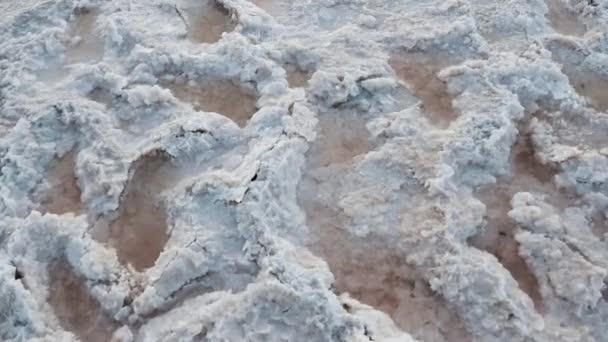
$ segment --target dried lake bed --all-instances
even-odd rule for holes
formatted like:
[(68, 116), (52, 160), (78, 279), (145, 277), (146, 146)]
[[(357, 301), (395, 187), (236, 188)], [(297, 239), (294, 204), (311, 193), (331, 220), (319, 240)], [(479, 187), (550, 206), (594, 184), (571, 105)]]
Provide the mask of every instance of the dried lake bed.
[(0, 341), (448, 341), (608, 341), (608, 0), (462, 0), (458, 1), (384, 0), (289, 1), (285, 0), (103, 0), (13, 1), (0, 1), (0, 207)]

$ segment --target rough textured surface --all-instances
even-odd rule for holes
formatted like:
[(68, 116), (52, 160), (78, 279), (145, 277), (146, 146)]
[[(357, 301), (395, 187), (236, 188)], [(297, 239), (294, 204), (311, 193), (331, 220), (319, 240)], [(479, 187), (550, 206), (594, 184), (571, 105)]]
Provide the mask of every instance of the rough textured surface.
[(608, 0), (541, 0), (335, 0), (329, 1), (243, 0), (52, 0), (1, 1), (0, 39), (0, 341), (608, 341), (608, 137)]

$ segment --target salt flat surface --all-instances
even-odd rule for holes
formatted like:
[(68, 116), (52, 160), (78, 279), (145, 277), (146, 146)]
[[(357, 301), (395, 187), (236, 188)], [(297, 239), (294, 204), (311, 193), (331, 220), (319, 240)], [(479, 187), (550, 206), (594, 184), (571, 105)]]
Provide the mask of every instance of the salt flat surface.
[(1, 0), (0, 17), (0, 341), (446, 341), (608, 341), (608, 32), (608, 1), (540, 0), (345, 0), (323, 1), (252, 0), (89, 0), (29, 1)]

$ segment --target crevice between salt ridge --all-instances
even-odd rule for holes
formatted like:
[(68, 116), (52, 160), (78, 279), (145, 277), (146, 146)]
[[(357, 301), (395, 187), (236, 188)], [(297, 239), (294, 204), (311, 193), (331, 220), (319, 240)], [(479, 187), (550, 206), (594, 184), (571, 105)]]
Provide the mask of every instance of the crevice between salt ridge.
[(56, 161), (49, 171), (47, 177), (50, 184), (50, 189), (44, 194), (40, 204), (40, 210), (44, 213), (62, 214), (69, 213), (80, 214), (84, 212), (84, 208), (81, 199), (81, 193), (75, 171), (75, 151), (70, 151)]
[(119, 260), (126, 264), (131, 264), (136, 270), (141, 271), (154, 265), (169, 238), (169, 233), (167, 223), (167, 216), (161, 196), (162, 192), (167, 189), (177, 181), (177, 170), (168, 156), (161, 152), (154, 152), (140, 158), (135, 164), (135, 170), (124, 191), (116, 217), (109, 225), (109, 230), (106, 234), (110, 244), (116, 248)]
[(507, 215), (511, 209), (511, 200), (516, 193), (524, 191), (550, 194), (549, 198), (557, 207), (565, 208), (572, 200), (571, 196), (557, 188), (553, 183), (553, 179), (557, 172), (550, 167), (542, 164), (537, 160), (530, 135), (524, 132), (520, 135), (512, 148), (511, 157), (511, 170), (509, 174), (499, 178), (496, 184), (486, 185), (477, 189), (475, 194), (486, 206), (486, 226), (476, 235), (469, 239), (469, 244), (494, 255), (511, 274), (521, 288), (533, 301), (537, 311), (541, 313), (545, 311), (543, 300), (537, 279), (519, 253), (519, 246), (515, 238), (517, 224)]
[(97, 9), (79, 8), (74, 12), (74, 21), (70, 26), (68, 33), (71, 38), (66, 49), (65, 56), (65, 65), (83, 62), (89, 62), (98, 60), (102, 58), (104, 53), (104, 42), (95, 31), (95, 26), (99, 13)]
[(578, 36), (582, 36), (586, 33), (586, 28), (585, 26), (578, 17), (574, 9), (565, 4), (564, 2), (569, 0), (545, 0), (548, 10), (546, 16), (553, 28), (558, 32), (565, 35)]
[(231, 19), (228, 10), (215, 0), (180, 0), (175, 6), (176, 11), (186, 26), (188, 39), (196, 43), (214, 43), (220, 40), (224, 32), (232, 32), (237, 25)]
[(451, 122), (456, 119), (457, 115), (452, 105), (453, 97), (448, 91), (446, 83), (438, 77), (438, 72), (443, 68), (449, 65), (448, 60), (437, 57), (430, 57), (425, 54), (411, 53), (403, 52), (405, 53), (393, 53), (389, 61), (389, 63), (396, 73), (398, 78), (403, 81), (416, 97), (420, 99), (422, 107), (421, 111), (428, 116), (431, 122), (442, 128), (448, 127)]
[(73, 333), (83, 341), (99, 342), (106, 341), (110, 341), (114, 332), (118, 326), (117, 322), (113, 321), (101, 308), (99, 304), (90, 294), (83, 279), (77, 275), (65, 258), (61, 258), (51, 263), (49, 270), (50, 281), (49, 286), (49, 294), (48, 301), (63, 328)]
[[(366, 117), (354, 110), (343, 109), (319, 114), (317, 129), (318, 135), (307, 154), (308, 159), (303, 176), (298, 188), (298, 202), (306, 214), (307, 225), (310, 229), (311, 242), (307, 246), (312, 252), (326, 261), (335, 277), (335, 292), (340, 293), (348, 293), (354, 298), (388, 314), (402, 330), (421, 340), (436, 341), (466, 341), (471, 340), (462, 321), (449, 309), (443, 299), (432, 291), (428, 283), (409, 265), (405, 262), (405, 256), (397, 250), (392, 250), (378, 237), (359, 238), (347, 230), (351, 220), (339, 210), (331, 206), (332, 199), (325, 197), (324, 193), (340, 185), (336, 184), (349, 173), (354, 161), (371, 150), (373, 146), (369, 139), (369, 133), (365, 127)], [(330, 173), (334, 176), (317, 178), (316, 174)]]
[(201, 111), (214, 112), (224, 115), (241, 127), (245, 127), (249, 119), (256, 113), (256, 104), (257, 98), (254, 91), (234, 84), (233, 82), (226, 80), (185, 80), (179, 77), (167, 76), (162, 79), (160, 85), (170, 90), (173, 95), (180, 100), (191, 105), (195, 111)]

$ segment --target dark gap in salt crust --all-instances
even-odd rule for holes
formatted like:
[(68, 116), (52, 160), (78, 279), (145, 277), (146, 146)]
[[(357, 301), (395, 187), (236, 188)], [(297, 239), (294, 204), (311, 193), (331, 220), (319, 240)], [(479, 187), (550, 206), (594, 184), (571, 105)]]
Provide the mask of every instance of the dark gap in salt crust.
[(307, 71), (301, 69), (293, 65), (288, 65), (285, 67), (287, 74), (287, 79), (288, 83), (291, 88), (306, 87), (311, 77), (311, 73)]
[(50, 193), (44, 195), (44, 199), (40, 202), (40, 208), (41, 212), (46, 213), (61, 214), (70, 213), (81, 214), (84, 210), (81, 200), (81, 193), (75, 173), (75, 151), (70, 151), (63, 156), (53, 165), (49, 171), (48, 176), (51, 186)]
[(447, 84), (437, 76), (439, 71), (443, 68), (449, 65), (448, 61), (442, 59), (429, 57), (423, 54), (405, 53), (394, 53), (390, 58), (389, 63), (396, 73), (399, 79), (405, 82), (415, 96), (421, 100), (422, 106), (421, 110), (428, 116), (430, 121), (442, 128), (445, 128), (458, 117), (452, 105), (453, 97), (448, 91)]
[(495, 184), (480, 187), (476, 192), (476, 196), (486, 205), (487, 224), (481, 232), (469, 239), (469, 245), (493, 254), (510, 273), (518, 283), (520, 288), (531, 298), (538, 312), (543, 313), (545, 310), (537, 279), (518, 252), (519, 245), (515, 239), (517, 228), (516, 223), (507, 215), (511, 209), (511, 198), (518, 192), (524, 191), (546, 193), (550, 194), (549, 200), (559, 207), (565, 207), (570, 200), (565, 193), (556, 189), (552, 182), (556, 171), (547, 166), (540, 163), (535, 156), (533, 145), (529, 134), (521, 134), (512, 149), (511, 160), (511, 174), (499, 178)]
[(347, 292), (354, 298), (389, 315), (400, 328), (419, 340), (430, 341), (470, 341), (471, 339), (462, 321), (449, 308), (441, 297), (432, 291), (428, 282), (419, 275), (414, 268), (407, 264), (404, 256), (387, 248), (387, 243), (381, 243), (379, 238), (375, 244), (373, 238), (362, 239), (353, 236), (343, 228), (349, 222), (338, 214), (314, 199), (307, 203), (300, 204), (306, 209), (308, 225), (316, 239), (309, 247), (311, 251), (326, 261), (335, 277), (335, 292), (340, 293)]
[[(184, 286), (178, 290), (159, 308), (150, 313), (145, 315), (146, 320), (159, 316), (183, 305), (186, 301), (214, 291), (228, 290), (234, 293), (243, 291), (246, 286), (242, 287), (232, 287), (222, 278), (222, 274), (215, 272), (210, 272), (191, 280)], [(252, 280), (257, 274), (248, 273), (248, 270), (242, 269), (239, 275), (250, 276)]]
[(591, 219), (591, 227), (593, 234), (602, 240), (605, 240), (605, 234), (608, 233), (608, 229), (607, 218), (603, 210), (596, 210), (593, 215)]
[[(600, 122), (594, 122), (593, 119), (598, 118), (598, 113), (587, 111), (583, 113), (567, 112), (549, 112), (542, 110), (534, 113), (534, 117), (551, 125), (558, 138), (560, 144), (571, 146), (581, 146), (577, 148), (582, 150), (593, 149), (600, 149), (606, 145), (608, 136), (604, 132), (605, 125)], [(546, 199), (553, 202), (552, 205), (562, 210), (572, 205), (580, 206), (581, 205), (587, 206), (591, 204), (586, 201), (583, 196), (576, 194), (575, 189), (560, 189), (556, 192), (555, 186), (551, 189), (558, 194)], [(604, 234), (608, 232), (608, 226), (605, 211), (607, 209), (601, 206), (597, 208), (598, 203), (596, 203), (587, 216), (592, 233), (601, 240), (604, 240)], [(567, 133), (562, 131), (567, 129)]]
[(545, 0), (548, 10), (546, 17), (550, 22), (555, 31), (563, 35), (578, 36), (583, 36), (586, 31), (585, 25), (580, 20), (575, 12), (570, 9), (560, 0)]
[(13, 125), (9, 125), (4, 123), (0, 121), (0, 139), (4, 137), (4, 136), (8, 134)]
[(104, 105), (107, 107), (110, 107), (112, 103), (113, 99), (113, 95), (107, 90), (102, 88), (96, 87), (87, 95), (88, 98), (94, 101)]
[(136, 270), (141, 271), (154, 265), (169, 238), (169, 233), (167, 223), (167, 216), (164, 206), (161, 202), (160, 194), (175, 180), (176, 167), (172, 163), (169, 157), (160, 152), (155, 152), (142, 157), (135, 164), (135, 171), (126, 188), (118, 210), (118, 216), (110, 223), (108, 235), (109, 243), (116, 248), (119, 260), (123, 263), (132, 265)]
[(608, 80), (604, 79), (599, 75), (590, 71), (584, 71), (576, 70), (576, 66), (565, 64), (562, 65), (562, 70), (567, 76), (572, 86), (578, 94), (584, 97), (590, 107), (602, 112), (608, 111)]
[[(352, 297), (387, 313), (401, 329), (410, 333), (417, 339), (432, 341), (467, 341), (471, 340), (459, 318), (448, 309), (446, 303), (430, 289), (430, 285), (405, 262), (403, 255), (385, 248), (373, 248), (370, 239), (363, 241), (344, 230), (350, 221), (337, 210), (330, 208), (318, 194), (319, 188), (336, 187), (341, 175), (346, 175), (354, 157), (368, 153), (374, 147), (369, 141), (369, 133), (365, 127), (366, 118), (355, 110), (343, 109), (334, 112), (323, 113), (318, 116), (317, 137), (307, 154), (308, 160), (303, 176), (298, 188), (298, 203), (305, 211), (308, 226), (311, 230), (310, 234), (314, 239), (308, 247), (312, 252), (326, 261), (335, 277), (335, 288), (338, 293), (348, 292)], [(328, 181), (320, 181), (310, 174), (328, 167), (334, 169), (329, 172), (338, 173)]]
[(348, 163), (356, 156), (369, 152), (373, 147), (369, 140), (370, 134), (365, 126), (366, 122), (365, 117), (360, 113), (354, 110), (345, 109), (332, 112), (324, 113), (318, 115), (317, 134), (317, 138), (312, 144), (308, 153), (309, 164), (309, 168), (323, 167), (333, 164)]
[(253, 1), (255, 5), (262, 9), (270, 15), (274, 17), (279, 16), (283, 13), (282, 9), (281, 2), (280, 0), (255, 0)]
[(198, 111), (214, 112), (226, 116), (241, 127), (245, 126), (251, 117), (255, 114), (257, 97), (253, 91), (237, 85), (230, 81), (226, 80), (212, 80), (196, 82), (192, 81), (186, 82), (177, 78), (172, 81), (162, 80), (160, 83), (162, 87), (169, 89), (176, 98), (183, 102), (191, 104), (194, 109)]
[(110, 341), (113, 333), (117, 327), (117, 323), (112, 320), (100, 307), (98, 303), (90, 294), (85, 284), (84, 280), (77, 275), (64, 257), (51, 263), (49, 270), (49, 275), (50, 279), (48, 303), (50, 304), (64, 329), (72, 332), (83, 341), (100, 342)]
[(94, 33), (94, 28), (99, 13), (99, 9), (91, 9), (83, 7), (75, 8), (73, 15), (74, 20), (70, 23), (66, 33), (69, 39), (64, 42), (65, 48), (64, 58), (61, 64), (57, 61), (49, 63), (50, 67), (39, 71), (38, 76), (40, 80), (49, 83), (55, 83), (60, 81), (68, 75), (69, 71), (68, 66), (72, 64), (98, 61), (103, 58), (104, 50), (104, 41)]
[(65, 64), (69, 64), (94, 61), (101, 59), (103, 57), (104, 49), (103, 41), (95, 35), (94, 28), (99, 13), (97, 9), (78, 8), (75, 12), (75, 22), (71, 24), (68, 32), (72, 40), (67, 46), (65, 54)]
[(183, 20), (188, 32), (188, 39), (196, 43), (214, 43), (220, 40), (224, 32), (231, 32), (236, 28), (236, 24), (231, 20), (229, 11), (221, 4), (213, 0), (181, 0), (176, 6), (176, 12)]

